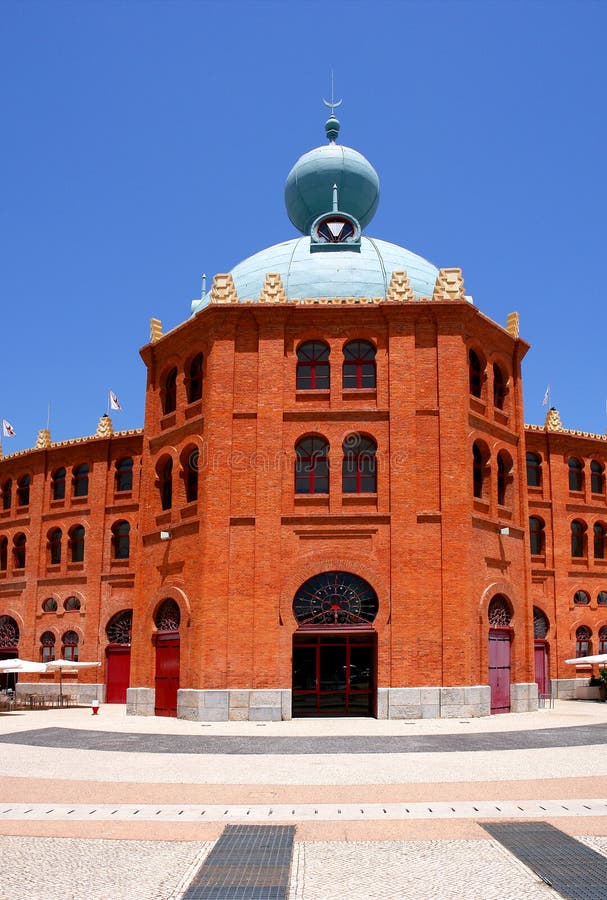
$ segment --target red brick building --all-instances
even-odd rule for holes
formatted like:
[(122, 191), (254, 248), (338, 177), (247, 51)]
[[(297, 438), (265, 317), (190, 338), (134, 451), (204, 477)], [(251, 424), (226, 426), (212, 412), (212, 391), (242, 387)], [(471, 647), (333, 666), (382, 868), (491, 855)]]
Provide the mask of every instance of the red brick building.
[[(484, 316), (465, 295), (461, 270), (437, 268), (404, 248), (363, 235), (380, 198), (378, 176), (363, 156), (336, 143), (339, 125), (333, 115), (327, 123), (328, 144), (301, 157), (286, 180), (287, 211), (302, 236), (256, 254), (225, 275), (218, 275), (187, 321), (167, 334), (153, 319), (151, 341), (141, 352), (148, 374), (143, 431), (113, 434), (110, 418), (103, 416), (96, 436), (54, 445), (43, 432), (35, 449), (0, 459), (0, 657), (100, 659), (100, 674), (80, 673), (74, 692), (126, 704), (129, 712), (207, 720), (288, 718), (294, 715), (365, 715), (396, 718), (474, 715), (534, 709), (551, 683), (562, 696), (574, 696), (575, 681), (564, 659), (607, 648), (605, 438), (565, 431), (552, 410), (544, 427), (524, 427), (520, 363), (528, 347), (519, 337), (516, 313), (504, 329)], [(56, 690), (53, 675), (43, 675), (30, 691)]]

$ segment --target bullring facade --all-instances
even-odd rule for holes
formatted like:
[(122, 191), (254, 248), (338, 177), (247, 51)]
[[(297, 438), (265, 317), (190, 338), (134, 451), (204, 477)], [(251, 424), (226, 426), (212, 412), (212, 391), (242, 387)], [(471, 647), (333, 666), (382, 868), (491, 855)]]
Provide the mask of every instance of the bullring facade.
[[(81, 697), (126, 703), (129, 713), (171, 715), (197, 720), (274, 719), (302, 716), (446, 717), (532, 710), (550, 689), (573, 697), (576, 682), (564, 659), (607, 649), (606, 438), (565, 430), (553, 409), (542, 427), (524, 425), (520, 363), (529, 347), (519, 338), (516, 313), (504, 328), (484, 316), (466, 295), (460, 269), (439, 269), (404, 248), (363, 235), (380, 198), (378, 176), (363, 156), (337, 143), (339, 125), (332, 115), (327, 124), (328, 144), (302, 156), (287, 178), (286, 209), (302, 236), (263, 250), (216, 279), (185, 322), (165, 335), (153, 319), (150, 342), (140, 352), (148, 371), (143, 430), (116, 434), (108, 415), (101, 418), (95, 437), (55, 444), (41, 431), (36, 448), (0, 459), (0, 657), (99, 659), (101, 675), (81, 672), (73, 688)], [(56, 691), (52, 675), (43, 675), (18, 690)]]

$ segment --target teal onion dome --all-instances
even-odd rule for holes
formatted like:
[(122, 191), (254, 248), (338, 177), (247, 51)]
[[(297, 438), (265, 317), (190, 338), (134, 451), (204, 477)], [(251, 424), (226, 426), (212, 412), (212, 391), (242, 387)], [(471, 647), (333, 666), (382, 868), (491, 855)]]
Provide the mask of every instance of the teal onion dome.
[[(363, 229), (371, 220), (379, 203), (379, 178), (374, 168), (363, 155), (351, 148), (337, 144), (330, 137), (330, 143), (312, 150), (300, 157), (288, 175), (285, 188), (285, 200), (288, 216), (295, 227), (304, 234), (309, 234), (313, 222), (321, 215), (331, 210), (333, 185), (337, 186), (339, 210), (354, 217)], [(336, 117), (330, 117), (326, 125), (327, 135), (336, 134), (340, 126)]]

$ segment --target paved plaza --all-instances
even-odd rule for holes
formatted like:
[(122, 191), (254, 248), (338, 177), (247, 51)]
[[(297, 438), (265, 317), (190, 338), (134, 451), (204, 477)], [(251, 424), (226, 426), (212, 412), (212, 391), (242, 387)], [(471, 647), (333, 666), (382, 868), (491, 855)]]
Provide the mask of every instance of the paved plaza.
[[(291, 900), (370, 900), (374, 898), (516, 898), (562, 896), (483, 827), (483, 823), (547, 823), (596, 852), (599, 863), (607, 862), (607, 704), (579, 701), (556, 701), (554, 709), (480, 719), (386, 721), (363, 719), (298, 720), (273, 723), (198, 723), (162, 718), (127, 717), (123, 706), (102, 706), (98, 717), (85, 707), (0, 713), (0, 848), (3, 874), (0, 899), (88, 897), (92, 900), (178, 900), (196, 896), (191, 885), (228, 825), (296, 826), (286, 895)], [(581, 895), (598, 900), (607, 896), (607, 888)], [(270, 897), (269, 892), (233, 896)]]

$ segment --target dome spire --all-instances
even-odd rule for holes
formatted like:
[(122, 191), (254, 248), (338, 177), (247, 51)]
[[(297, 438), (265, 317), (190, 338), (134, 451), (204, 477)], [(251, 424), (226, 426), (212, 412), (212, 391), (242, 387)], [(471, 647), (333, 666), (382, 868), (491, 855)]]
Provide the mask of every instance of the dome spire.
[(334, 99), (334, 77), (333, 70), (331, 67), (331, 102), (328, 101), (323, 98), (323, 103), (331, 109), (331, 114), (325, 125), (325, 131), (330, 143), (334, 143), (338, 136), (340, 128), (340, 124), (334, 113), (335, 108), (338, 108), (343, 102), (342, 98), (336, 103)]

